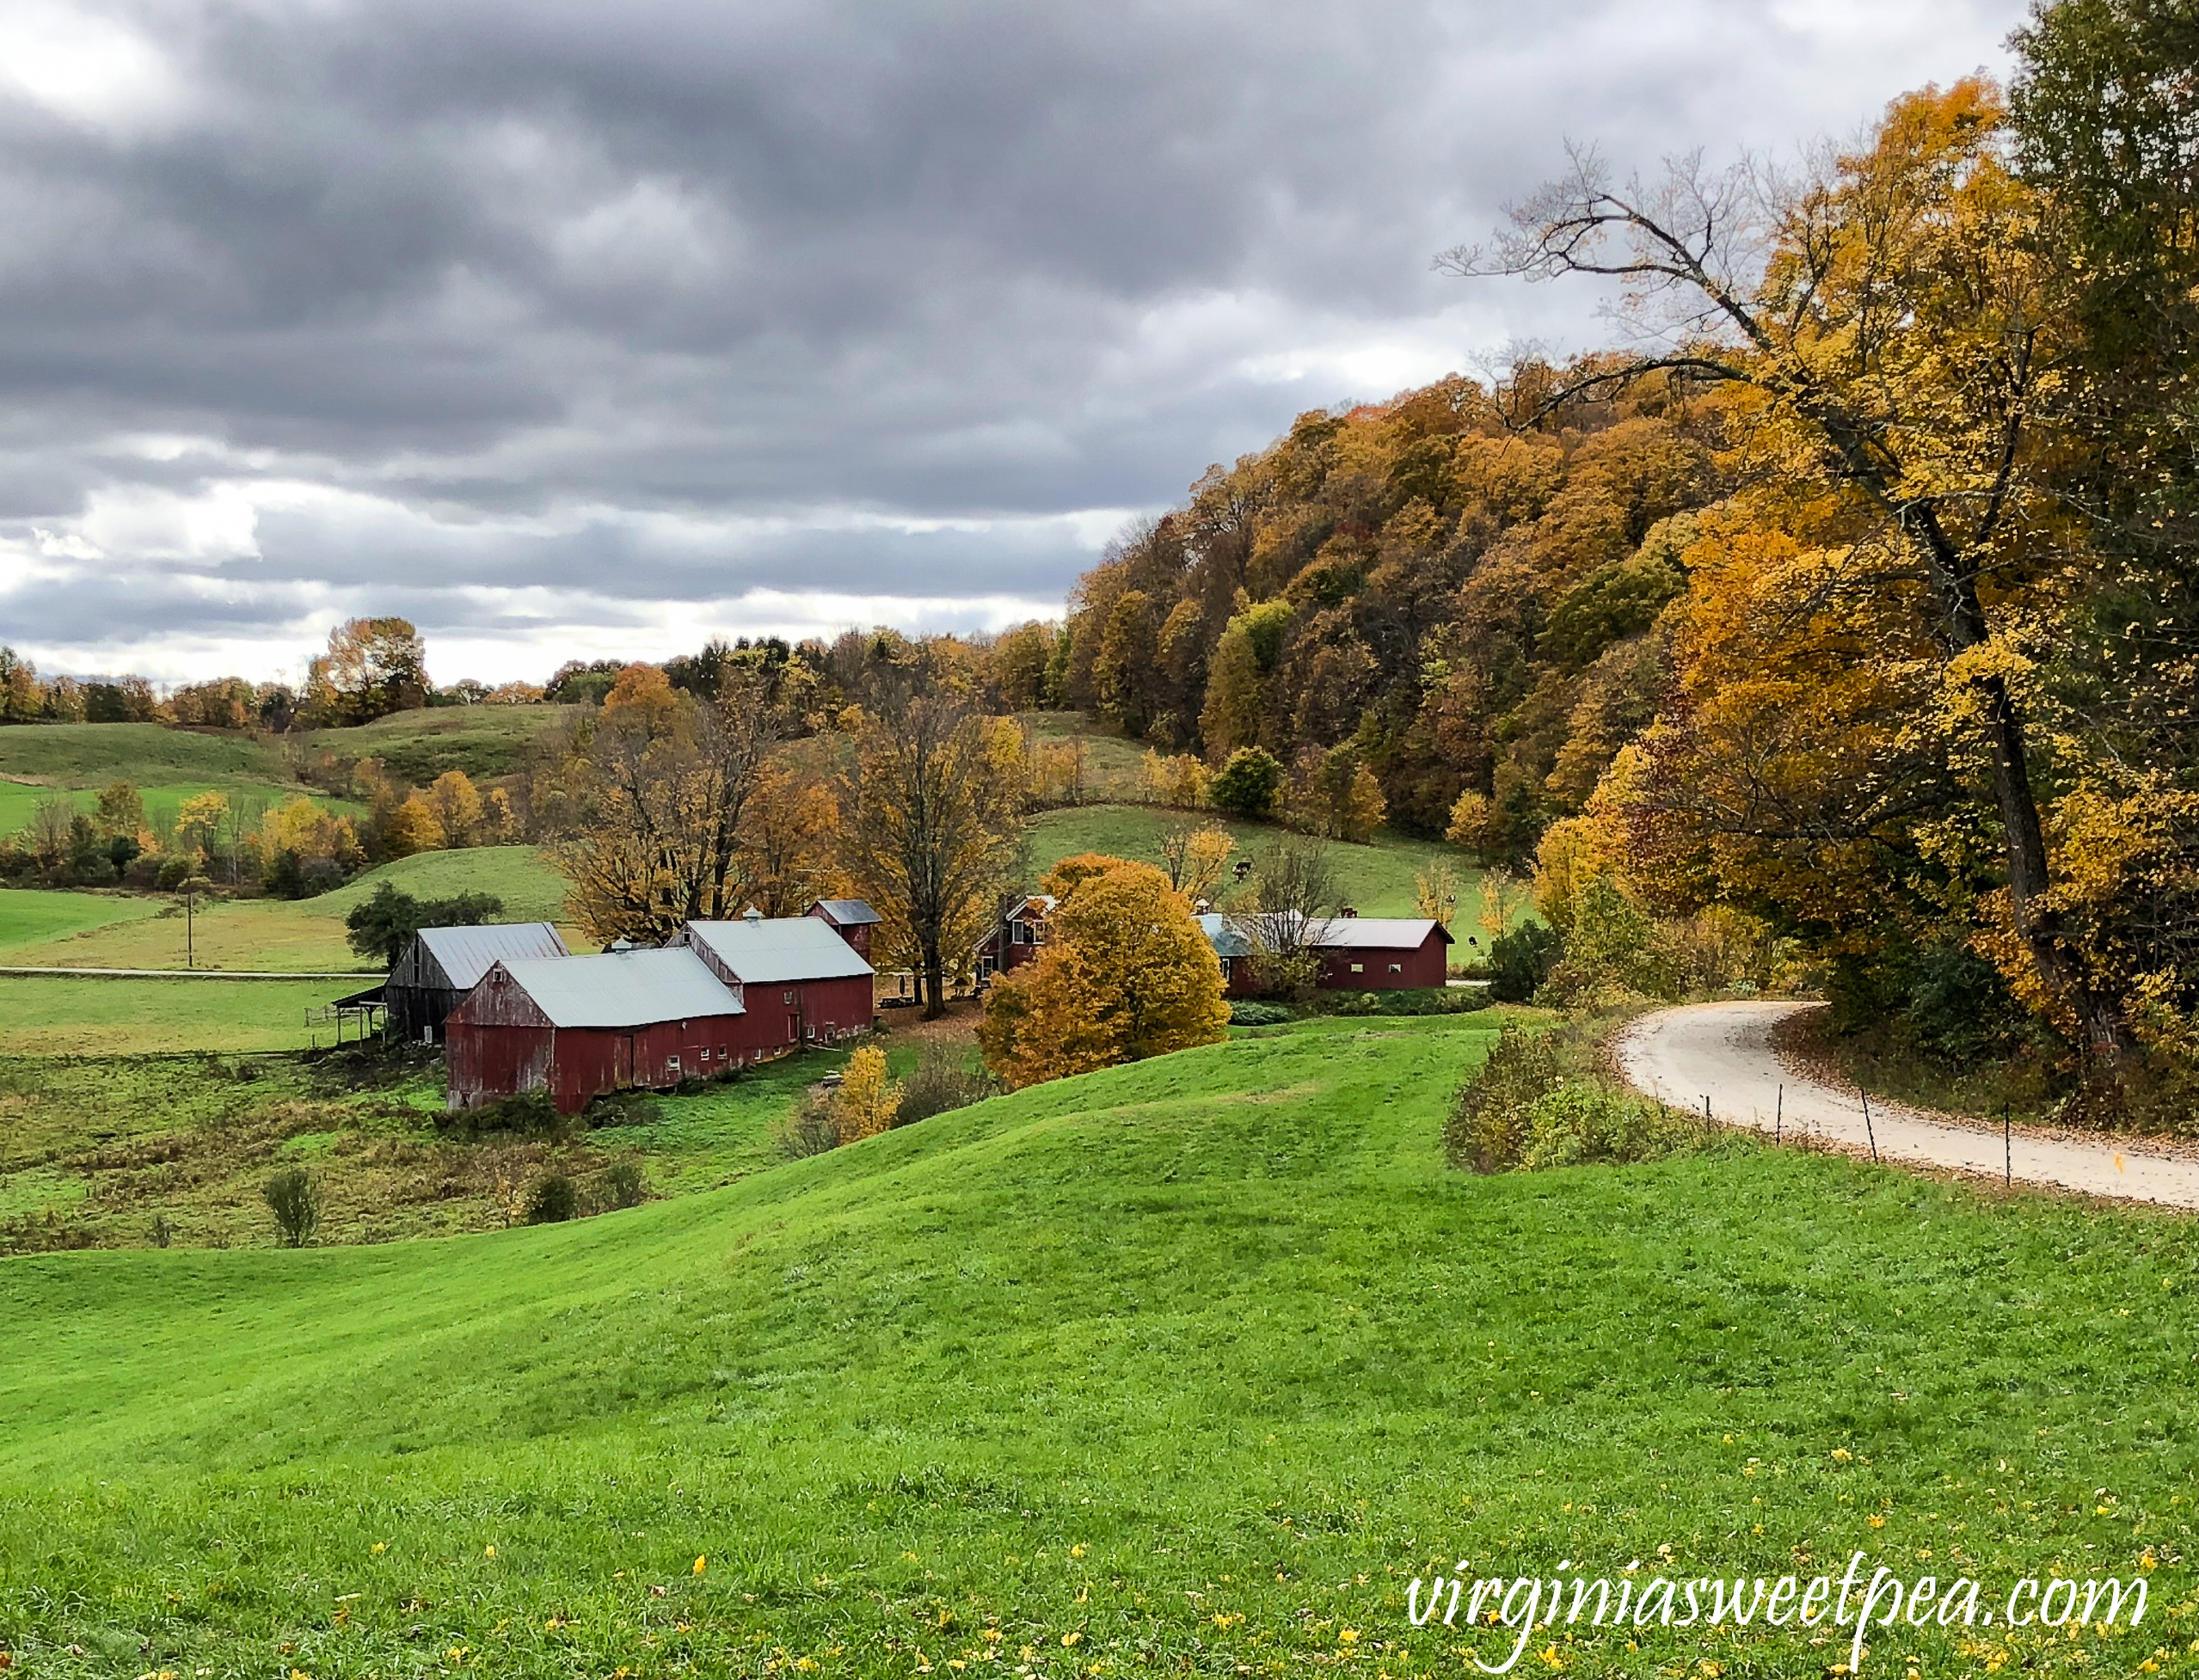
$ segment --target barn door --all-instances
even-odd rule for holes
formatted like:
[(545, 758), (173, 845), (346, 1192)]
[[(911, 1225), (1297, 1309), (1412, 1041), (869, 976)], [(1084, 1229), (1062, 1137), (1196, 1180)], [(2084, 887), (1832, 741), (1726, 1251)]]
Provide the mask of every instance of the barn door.
[(628, 1088), (633, 1082), (634, 1039), (631, 1034), (621, 1034), (613, 1039), (613, 1084), (616, 1088)]

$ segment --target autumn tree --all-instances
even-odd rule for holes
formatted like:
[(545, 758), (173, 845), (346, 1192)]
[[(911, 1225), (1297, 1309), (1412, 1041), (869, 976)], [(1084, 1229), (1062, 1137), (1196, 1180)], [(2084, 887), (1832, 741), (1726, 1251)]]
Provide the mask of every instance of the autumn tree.
[(465, 848), (479, 843), (487, 818), (482, 800), (471, 779), (462, 770), (453, 769), (439, 776), (427, 791), (426, 799), (433, 809), (445, 845), (453, 848)]
[(1229, 1020), (1219, 965), (1180, 892), (1152, 865), (1113, 860), (1111, 866), (1081, 874), (1048, 919), (1048, 941), (1022, 974), (994, 982), (980, 1039), (990, 1069), (1010, 1086), (1019, 1087), (1222, 1039)]
[(1171, 884), (1190, 903), (1195, 905), (1212, 898), (1236, 846), (1227, 830), (1213, 824), (1196, 825), (1186, 823), (1175, 825), (1164, 834), (1161, 843), (1162, 866)]
[(729, 683), (715, 702), (677, 696), (668, 708), (648, 697), (656, 685), (637, 678), (635, 703), (606, 708), (573, 742), (557, 799), (559, 836), (553, 852), (571, 884), (568, 911), (595, 938), (659, 943), (691, 919), (725, 919), (739, 915), (752, 895), (752, 857), (743, 843), (743, 827), (778, 734), (778, 722), (743, 683)]
[(1682, 346), (1617, 360), (1551, 390), (1516, 394), (1533, 405), (1662, 372), (1726, 389), (1769, 500), (1826, 555), (1831, 586), (1863, 609), (1895, 617), (1897, 635), (1857, 652), (1890, 671), (1929, 658), (1931, 701), (1951, 748), (1981, 758), (2002, 855), (2007, 917), (2031, 977), (2096, 1055), (2113, 1058), (2124, 1040), (2113, 989), (2060, 925), (2055, 871), (2035, 783), (2026, 710), (2036, 646), (2028, 630), (2065, 537), (2041, 474), (2055, 438), (2055, 403), (2074, 330), (2069, 274), (2038, 236), (2041, 202), (2009, 167), (2003, 105), (1993, 85), (1975, 78), (1896, 100), (1865, 150), (1822, 160), (1792, 181), (1748, 165), (1719, 175), (1685, 159), (1658, 183), (1615, 182), (1593, 151), (1576, 151), (1573, 172), (1521, 205), (1493, 252), (1462, 247), (1444, 259), (1456, 273), (1606, 276), (1625, 285), (1642, 330), (1684, 337)]
[(836, 788), (844, 867), (854, 887), (887, 918), (889, 943), (905, 940), (920, 978), (928, 1018), (943, 1014), (949, 964), (960, 961), (986, 927), (1013, 863), (1020, 832), (1025, 776), (1023, 736), (1012, 720), (986, 718), (960, 687), (941, 679), (935, 662), (921, 653), (876, 662), (864, 675), (863, 702), (843, 720), (849, 739)]
[(743, 816), (740, 837), (752, 903), (768, 917), (795, 917), (832, 890), (838, 877), (838, 812), (828, 787), (807, 769), (776, 759), (765, 764)]
[(892, 1127), (901, 1104), (902, 1085), (888, 1077), (886, 1053), (875, 1045), (863, 1045), (852, 1052), (843, 1072), (842, 1083), (832, 1094), (831, 1107), (839, 1143), (845, 1144), (881, 1133)]
[(351, 619), (331, 631), (326, 652), (310, 661), (305, 688), (305, 707), (316, 720), (333, 725), (357, 725), (391, 713), (425, 707), (432, 687), (425, 665), (424, 643), (414, 624), (398, 616)]

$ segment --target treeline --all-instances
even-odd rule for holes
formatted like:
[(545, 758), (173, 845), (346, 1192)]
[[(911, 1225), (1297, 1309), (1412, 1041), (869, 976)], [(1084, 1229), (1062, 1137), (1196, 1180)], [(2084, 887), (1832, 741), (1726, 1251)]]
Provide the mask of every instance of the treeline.
[(1544, 918), (1564, 941), (1546, 970), (1583, 996), (1659, 990), (1672, 969), (1671, 923), (1716, 912), (1731, 939), (1798, 952), (1827, 987), (1840, 1019), (1949, 1059), (2012, 1056), (2084, 1081), (2127, 1121), (2186, 1127), (2199, 1049), (2199, 463), (2190, 425), (2199, 354), (2199, 17), (2135, 0), (2065, 0), (2023, 31), (2011, 89), (1977, 78), (1899, 99), (1858, 147), (1786, 175), (1681, 164), (1650, 183), (1611, 181), (1591, 159), (1527, 201), (1494, 246), (1448, 254), (1459, 274), (1624, 274), (1643, 351), (1514, 368), (1490, 389), (1455, 378), (1377, 407), (1305, 416), (1275, 446), (1207, 475), (1181, 509), (1128, 536), (1084, 580), (1035, 682), (1131, 735), (1215, 763), (1256, 744), (1300, 773), (1351, 762), (1378, 778), (1391, 819), (1534, 869)]

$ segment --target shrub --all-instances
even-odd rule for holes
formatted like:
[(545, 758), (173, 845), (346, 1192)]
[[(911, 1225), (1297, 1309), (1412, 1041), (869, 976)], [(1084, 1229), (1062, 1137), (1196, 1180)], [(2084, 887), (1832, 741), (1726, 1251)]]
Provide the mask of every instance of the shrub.
[(1637, 1162), (1701, 1148), (1708, 1135), (1705, 1124), (1646, 1098), (1585, 1082), (1559, 1083), (1533, 1101), (1527, 1117), (1527, 1133), (1519, 1164), (1533, 1170), (1590, 1162)]
[(904, 1082), (900, 1103), (891, 1125), (900, 1126), (975, 1103), (999, 1093), (1002, 1086), (985, 1069), (968, 1065), (936, 1039), (924, 1045), (917, 1067)]
[(802, 1159), (820, 1155), (838, 1147), (839, 1141), (838, 1124), (829, 1092), (813, 1091), (777, 1126), (773, 1139), (781, 1154), (789, 1159)]
[(275, 1173), (263, 1187), (263, 1196), (275, 1220), (286, 1247), (300, 1248), (311, 1239), (321, 1222), (323, 1206), (320, 1190), (312, 1174), (304, 1168), (291, 1168)]
[(1492, 941), (1487, 961), (1491, 1000), (1502, 1002), (1526, 1002), (1533, 997), (1556, 966), (1562, 947), (1561, 936), (1553, 929), (1539, 923), (1525, 923)]
[(1294, 1013), (1290, 1008), (1280, 1004), (1248, 1000), (1234, 1000), (1230, 1004), (1230, 1026), (1248, 1027), (1271, 1027), (1287, 1023), (1294, 1018)]
[(893, 1125), (900, 1104), (903, 1088), (888, 1077), (885, 1052), (873, 1045), (857, 1047), (849, 1058), (839, 1088), (832, 1094), (832, 1104), (840, 1142), (851, 1143), (881, 1133)]
[(1461, 1088), (1445, 1130), (1446, 1154), (1454, 1165), (1483, 1173), (1500, 1172), (1517, 1164), (1527, 1144), (1536, 1101), (1556, 1085), (1561, 1074), (1557, 1052), (1547, 1033), (1528, 1033), (1508, 1021), (1481, 1067)]
[(613, 1163), (602, 1176), (602, 1204), (606, 1209), (617, 1210), (636, 1207), (647, 1199), (648, 1190), (646, 1177), (639, 1165), (630, 1161), (621, 1161)]
[(530, 1188), (525, 1208), (525, 1220), (529, 1225), (571, 1220), (579, 1212), (579, 1194), (574, 1180), (563, 1173), (550, 1172), (537, 1179)]
[(1321, 993), (1317, 995), (1317, 1005), (1326, 1002), (1329, 1013), (1350, 1016), (1397, 1016), (1416, 1017), (1473, 1013), (1489, 1007), (1492, 1001), (1488, 988), (1446, 988), (1398, 989), (1357, 993)]
[(470, 1139), (506, 1132), (531, 1137), (559, 1136), (567, 1129), (568, 1122), (557, 1111), (553, 1095), (546, 1088), (540, 1088), (470, 1108), (446, 1110), (436, 1116), (436, 1128), (446, 1135)]
[(1216, 807), (1245, 819), (1259, 819), (1274, 814), (1284, 781), (1283, 765), (1270, 753), (1260, 747), (1244, 747), (1235, 751), (1209, 786), (1208, 798)]

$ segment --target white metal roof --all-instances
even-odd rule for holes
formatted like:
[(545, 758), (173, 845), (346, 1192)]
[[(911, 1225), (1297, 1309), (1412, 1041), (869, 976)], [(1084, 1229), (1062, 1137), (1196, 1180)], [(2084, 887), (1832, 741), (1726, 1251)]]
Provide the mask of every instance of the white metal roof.
[(749, 985), (871, 976), (875, 971), (820, 917), (801, 917), (726, 921), (690, 921), (684, 930), (693, 941), (706, 946), (728, 972)]
[(426, 928), (419, 930), (418, 938), (457, 989), (468, 991), (500, 960), (566, 958), (571, 954), (553, 925), (544, 923)]
[(745, 1012), (742, 1002), (693, 952), (684, 948), (638, 948), (587, 956), (507, 960), (502, 966), (555, 1027), (619, 1028)]
[(1219, 957), (1234, 958), (1252, 955), (1254, 947), (1250, 938), (1221, 914), (1206, 913), (1195, 916), (1195, 920)]
[(1334, 917), (1325, 917), (1311, 943), (1318, 948), (1417, 948), (1440, 924), (1432, 920), (1421, 918)]
[(851, 926), (880, 923), (882, 920), (881, 915), (864, 900), (858, 898), (820, 899), (811, 907), (813, 911), (822, 909), (835, 923), (842, 926)]

